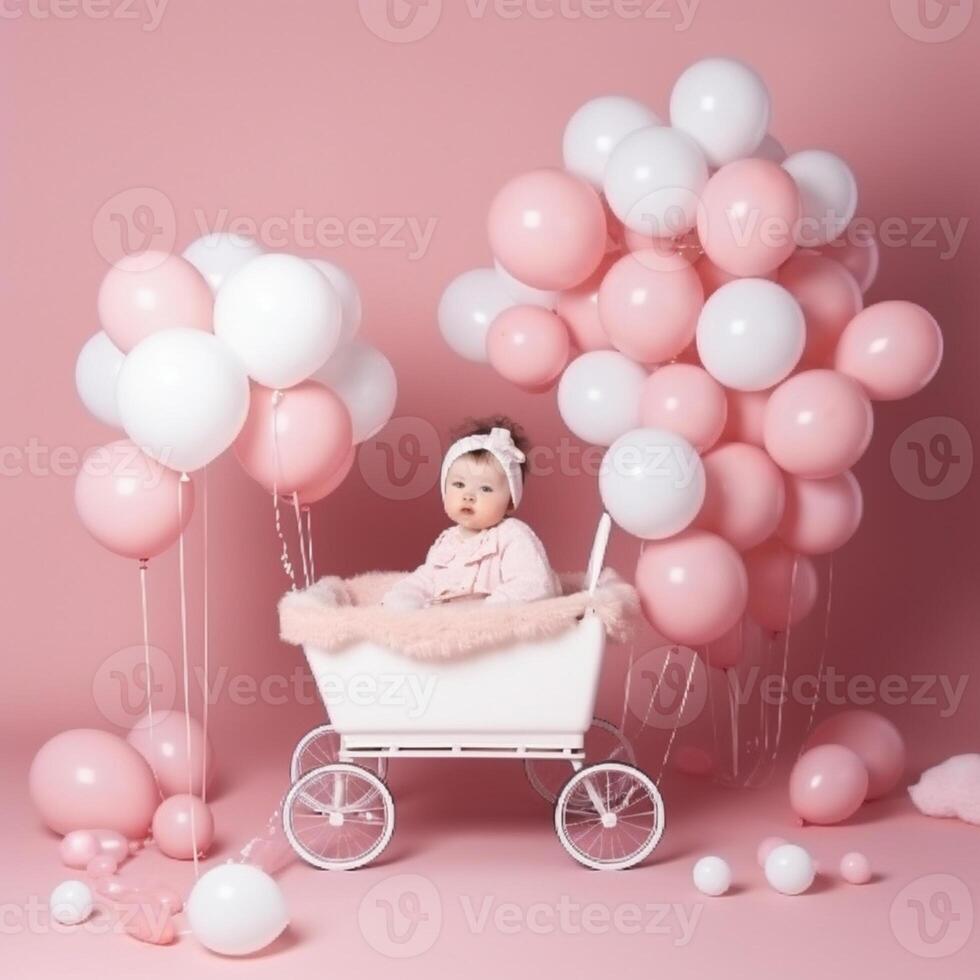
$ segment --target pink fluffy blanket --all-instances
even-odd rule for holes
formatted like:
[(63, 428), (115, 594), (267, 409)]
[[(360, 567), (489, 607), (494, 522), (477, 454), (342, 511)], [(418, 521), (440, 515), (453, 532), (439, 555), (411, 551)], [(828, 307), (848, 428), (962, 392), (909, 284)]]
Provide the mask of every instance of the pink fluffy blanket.
[(286, 642), (337, 651), (354, 642), (370, 641), (419, 659), (450, 658), (520, 641), (534, 641), (560, 633), (573, 625), (589, 607), (594, 608), (611, 639), (625, 640), (635, 627), (638, 604), (637, 592), (611, 569), (604, 569), (594, 595), (583, 590), (583, 573), (560, 573), (563, 595), (527, 603), (484, 604), (478, 601), (438, 605), (418, 610), (394, 611), (377, 605), (384, 594), (405, 572), (371, 572), (347, 579), (326, 576), (305, 590), (288, 592), (279, 602), (280, 636)]

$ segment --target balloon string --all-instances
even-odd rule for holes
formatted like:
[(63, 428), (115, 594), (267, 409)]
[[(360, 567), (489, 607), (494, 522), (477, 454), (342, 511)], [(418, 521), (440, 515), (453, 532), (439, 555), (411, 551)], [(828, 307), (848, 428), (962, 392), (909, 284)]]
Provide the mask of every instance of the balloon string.
[(657, 697), (663, 679), (667, 672), (669, 665), (671, 656), (676, 648), (669, 647), (662, 671), (658, 677), (647, 706), (644, 717), (641, 723), (640, 733), (645, 729), (649, 718), (650, 712)]
[(829, 628), (832, 605), (834, 560), (831, 553), (828, 564), (828, 573), (827, 596), (824, 608), (824, 629), (820, 655), (816, 675), (816, 691), (811, 705), (807, 723), (797, 756), (798, 759), (802, 753), (806, 740), (812, 729), (816, 708), (819, 701), (822, 688), (824, 670), (829, 641)]
[(740, 750), (738, 728), (738, 714), (736, 706), (736, 700), (730, 676), (730, 667), (724, 673), (728, 694), (732, 748), (732, 775), (733, 781), (737, 782), (739, 765), (739, 754)]
[(312, 515), (311, 508), (308, 506), (304, 508), (306, 515), (306, 528), (310, 577), (311, 581), (315, 583), (316, 579), (314, 559), (314, 551), (312, 533)]
[(148, 564), (148, 559), (144, 558), (139, 560), (139, 573), (141, 597), (141, 611), (142, 623), (147, 711), (150, 730), (151, 745), (155, 745), (155, 737), (152, 698), (153, 694), (149, 647), (148, 614), (146, 575)]
[[(193, 795), (193, 779), (190, 748), (191, 744), (190, 703), (186, 585), (184, 546), (183, 497), (183, 485), (190, 480), (186, 473), (182, 473), (178, 487), (178, 513), (181, 530), (178, 540), (181, 633), (182, 643), (182, 663), (187, 767), (188, 794)], [(195, 879), (199, 878), (197, 838), (194, 813), (196, 808), (190, 806), (190, 825)]]
[(628, 704), (631, 687), (631, 679), (634, 662), (635, 652), (635, 643), (631, 641), (628, 661), (628, 665), (624, 685), (624, 696), (621, 720), (619, 731), (625, 735)]
[(306, 548), (304, 537), (304, 528), (301, 514), (299, 506), (299, 498), (298, 491), (294, 491), (292, 495), (294, 511), (297, 525), (298, 540), (305, 585), (308, 589), (310, 585), (310, 580)]
[(664, 774), (672, 747), (683, 715), (696, 667), (696, 656), (692, 656), (691, 662), (688, 671), (684, 691), (679, 708), (676, 714), (664, 754), (659, 773), (655, 782), (659, 786)]
[(273, 441), (275, 464), (275, 477), (272, 490), (275, 527), (281, 546), (280, 562), (291, 583), (291, 590), (295, 591), (297, 587), (293, 566), (289, 558), (287, 543), (282, 529), (279, 503), (278, 482), (280, 467), (280, 461), (277, 426), (278, 405), (282, 398), (282, 392), (278, 390), (274, 392), (272, 403), (273, 407), (272, 415)]
[(201, 782), (201, 802), (207, 802), (207, 784), (209, 704), (210, 693), (209, 682), (209, 607), (208, 584), (209, 579), (208, 562), (209, 543), (208, 526), (208, 470), (205, 465), (202, 472), (203, 548), (203, 672), (204, 676), (202, 729), (203, 733)]
[(778, 707), (773, 761), (778, 753), (781, 741), (783, 716), (783, 710), (786, 699), (785, 694), (785, 688), (788, 665), (788, 660), (793, 620), (793, 609), (796, 592), (797, 573), (799, 565), (799, 556), (794, 556), (790, 587), (790, 594), (787, 613), (787, 620), (783, 648), (783, 656), (781, 673), (780, 690), (781, 694)]

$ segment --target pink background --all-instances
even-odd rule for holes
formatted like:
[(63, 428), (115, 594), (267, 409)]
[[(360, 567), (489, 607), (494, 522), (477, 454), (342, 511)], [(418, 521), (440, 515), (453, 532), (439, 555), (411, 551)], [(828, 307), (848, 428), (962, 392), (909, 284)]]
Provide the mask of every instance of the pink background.
[[(399, 374), (398, 415), (430, 423), (441, 437), (465, 415), (504, 411), (524, 424), (536, 444), (554, 446), (567, 436), (551, 396), (527, 396), (452, 354), (439, 336), (434, 313), (443, 286), (460, 270), (489, 263), (483, 220), (493, 192), (508, 175), (560, 162), (561, 129), (572, 110), (592, 95), (623, 91), (666, 113), (669, 88), (683, 67), (707, 54), (732, 54), (756, 66), (774, 94), (773, 132), (791, 151), (817, 145), (844, 155), (859, 178), (860, 214), (874, 221), (969, 221), (955, 256), (932, 244), (883, 247), (881, 274), (866, 299), (905, 298), (930, 308), (945, 331), (946, 359), (935, 381), (913, 400), (876, 406), (875, 440), (856, 470), (865, 494), (865, 524), (835, 561), (828, 661), (849, 674), (970, 674), (960, 710), (943, 719), (936, 705), (880, 706), (907, 734), (913, 773), (953, 752), (975, 750), (979, 690), (972, 677), (978, 624), (975, 479), (944, 502), (925, 501), (904, 489), (889, 466), (893, 443), (910, 423), (941, 416), (977, 429), (977, 195), (980, 142), (968, 114), (980, 94), (977, 21), (947, 43), (929, 43), (904, 31), (886, 2), (701, 2), (684, 31), (677, 3), (663, 3), (664, 20), (570, 17), (583, 3), (537, 3), (554, 17), (471, 15), (480, 6), (447, 1), (431, 32), (409, 44), (386, 40), (367, 27), (380, 4), (286, 2), (170, 0), (157, 30), (143, 31), (139, 20), (18, 16), (0, 29), (4, 143), (2, 278), (7, 353), (0, 363), (4, 464), (2, 523), (6, 649), (0, 676), (10, 832), (22, 869), (4, 902), (47, 893), (60, 875), (51, 841), (26, 807), (24, 774), (33, 750), (50, 734), (72, 726), (112, 727), (98, 707), (112, 684), (106, 658), (141, 641), (136, 566), (100, 550), (74, 517), (72, 454), (115, 437), (86, 414), (73, 389), (74, 358), (96, 326), (95, 295), (119, 231), (105, 212), (147, 203), (177, 249), (220, 224), (222, 213), (256, 222), (301, 211), (318, 218), (436, 220), (426, 254), (412, 259), (408, 248), (360, 247), (351, 233), (337, 249), (285, 241), (282, 248), (337, 260), (355, 276), (364, 297), (363, 337), (386, 352)], [(378, 875), (440, 872), (444, 896), (477, 852), (498, 864), (485, 887), (534, 897), (538, 855), (551, 893), (636, 894), (692, 902), (688, 866), (703, 849), (738, 848), (751, 894), (704, 911), (711, 919), (687, 951), (623, 940), (621, 956), (662, 955), (672, 975), (701, 975), (728, 940), (739, 944), (747, 969), (764, 964), (772, 901), (750, 860), (761, 834), (791, 830), (779, 781), (763, 794), (721, 795), (734, 820), (727, 826), (703, 785), (678, 781), (671, 806), (687, 820), (664, 856), (665, 867), (601, 882), (568, 865), (516, 773), (495, 763), (465, 776), (479, 804), (461, 802), (430, 764), (404, 780), (409, 841), (384, 865), (340, 886), (296, 865), (283, 876), (302, 928), (277, 953), (327, 966), (330, 955), (381, 970), (389, 962), (353, 936), (356, 902)], [(275, 601), (285, 588), (269, 500), (229, 456), (209, 473), (211, 664), (257, 678), (295, 670), (300, 654), (277, 641)], [(791, 918), (857, 930), (869, 915), (868, 962), (908, 976), (928, 965), (895, 943), (886, 923), (892, 896), (917, 875), (948, 870), (971, 879), (955, 855), (976, 848), (975, 831), (917, 818), (900, 794), (851, 830), (809, 831), (831, 861), (860, 842), (892, 872), (873, 890), (831, 888), (791, 908)], [(357, 466), (345, 484), (314, 512), (318, 571), (342, 574), (415, 565), (445, 520), (434, 489), (405, 502), (388, 499)], [(323, 715), (318, 705), (234, 704), (220, 697), (210, 716), (226, 794), (217, 801), (222, 856), (263, 823), (293, 742)], [(536, 528), (559, 569), (582, 567), (600, 507), (593, 476), (558, 473), (531, 481), (519, 515)], [(176, 549), (150, 564), (151, 641), (178, 658)], [(173, 952), (148, 951), (120, 938), (84, 937), (92, 966), (124, 947), (136, 970), (166, 973), (178, 956), (214, 966), (188, 938)], [(612, 966), (616, 939), (578, 936), (562, 944), (528, 943), (529, 954)], [(201, 659), (201, 508), (187, 535), (193, 663)], [(456, 928), (447, 916), (442, 944), (407, 964), (419, 974), (452, 965)], [(69, 939), (21, 935), (25, 969), (65, 952)], [(620, 711), (623, 669), (621, 656), (607, 668), (604, 706)], [(638, 543), (619, 533), (609, 563), (631, 576)], [(822, 621), (801, 631), (793, 647), (803, 665), (816, 656)], [(62, 451), (61, 472), (26, 462), (31, 445)], [(509, 936), (488, 939), (488, 965), (518, 956)], [(966, 949), (941, 963), (952, 972), (977, 959), (975, 935)], [(797, 706), (787, 719), (795, 732), (806, 716)], [(510, 829), (514, 848), (496, 838)]]

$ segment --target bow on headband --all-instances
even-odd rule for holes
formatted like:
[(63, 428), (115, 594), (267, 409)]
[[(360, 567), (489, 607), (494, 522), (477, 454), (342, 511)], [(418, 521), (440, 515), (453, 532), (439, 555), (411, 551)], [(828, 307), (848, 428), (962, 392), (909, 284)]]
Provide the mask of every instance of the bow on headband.
[(526, 461), (526, 455), (515, 445), (510, 430), (503, 427), (494, 427), (488, 435), (473, 435), (462, 438), (451, 445), (444, 458), (441, 473), (441, 491), (444, 502), (446, 494), (446, 481), (449, 469), (454, 461), (462, 455), (479, 450), (489, 451), (501, 465), (507, 480), (514, 508), (518, 506), (522, 495), (523, 481), (520, 464)]

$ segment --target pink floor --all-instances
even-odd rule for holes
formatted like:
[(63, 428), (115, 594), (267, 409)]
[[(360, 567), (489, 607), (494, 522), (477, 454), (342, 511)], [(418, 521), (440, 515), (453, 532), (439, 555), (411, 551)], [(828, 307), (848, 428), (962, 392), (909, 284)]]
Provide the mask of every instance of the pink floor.
[[(7, 808), (4, 857), (3, 976), (10, 977), (89, 977), (120, 976), (270, 975), (348, 977), (384, 975), (393, 967), (404, 977), (530, 975), (538, 965), (551, 976), (607, 976), (623, 970), (664, 977), (795, 977), (859, 976), (976, 978), (979, 951), (969, 893), (980, 881), (977, 830), (957, 821), (937, 821), (918, 815), (902, 792), (864, 807), (846, 826), (797, 828), (789, 813), (780, 776), (763, 789), (736, 792), (675, 773), (666, 780), (667, 832), (649, 863), (620, 874), (589, 872), (571, 862), (552, 831), (550, 809), (528, 788), (519, 764), (508, 761), (402, 761), (389, 772), (398, 815), (394, 840), (375, 866), (348, 873), (319, 872), (295, 860), (278, 874), (293, 919), (287, 933), (263, 953), (239, 962), (213, 956), (184, 933), (171, 948), (149, 948), (125, 936), (102, 934), (97, 924), (60, 933), (48, 928), (44, 914), (30, 912), (67, 873), (57, 861), (56, 838), (39, 827), (23, 791), (30, 750), (19, 744), (3, 766)], [(243, 842), (257, 832), (282, 791), (287, 745), (266, 746), (262, 753), (243, 750), (234, 769), (226, 763), (214, 805), (220, 838), (207, 866), (234, 856)], [(772, 833), (805, 844), (822, 872), (808, 895), (789, 899), (770, 890), (754, 860), (756, 843)], [(693, 860), (707, 852), (724, 856), (733, 867), (736, 885), (727, 897), (702, 897), (690, 882)], [(143, 852), (120, 871), (126, 878), (165, 880), (185, 891), (193, 881), (192, 867), (162, 858), (151, 849)], [(865, 886), (847, 885), (835, 873), (840, 856), (852, 848), (866, 852), (878, 874)]]

